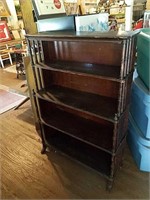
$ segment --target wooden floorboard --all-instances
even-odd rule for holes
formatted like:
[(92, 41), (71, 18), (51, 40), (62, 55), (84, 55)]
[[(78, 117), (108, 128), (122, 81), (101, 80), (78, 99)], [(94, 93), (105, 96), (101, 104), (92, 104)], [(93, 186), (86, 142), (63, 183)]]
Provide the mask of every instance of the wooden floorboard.
[[(25, 76), (19, 76), (19, 79), (17, 79), (17, 73), (11, 73), (4, 70), (0, 67), (0, 84), (3, 85), (4, 85), (10, 88), (10, 89), (15, 91), (15, 90), (20, 93), (23, 94), (25, 93), (26, 95), (27, 91), (27, 87), (22, 87), (25, 83), (26, 85), (26, 81)], [(10, 66), (8, 65), (7, 64), (5, 68)]]
[(35, 130), (34, 123), (30, 102), (28, 101), (17, 110), (12, 110), (1, 115), (0, 118), (0, 131), (1, 159), (1, 195), (0, 199), (149, 199), (149, 173), (141, 172), (137, 169), (127, 145), (126, 147), (124, 157), (124, 165), (117, 174), (115, 179), (114, 186), (111, 192), (107, 192), (105, 189), (106, 180), (93, 170), (63, 155), (59, 152), (49, 152), (43, 155), (40, 152), (42, 147), (40, 138)]

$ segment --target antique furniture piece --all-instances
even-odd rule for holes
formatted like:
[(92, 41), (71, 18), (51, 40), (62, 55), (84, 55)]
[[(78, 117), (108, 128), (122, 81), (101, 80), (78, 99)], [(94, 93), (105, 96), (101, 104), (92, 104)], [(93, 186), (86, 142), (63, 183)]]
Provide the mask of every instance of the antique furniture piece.
[[(4, 61), (7, 60), (9, 60), (11, 65), (13, 65), (12, 58), (11, 54), (15, 54), (16, 52), (15, 53), (15, 48), (17, 45), (21, 45), (22, 46), (25, 42), (25, 40), (9, 40), (11, 41), (0, 42), (0, 63), (3, 69), (4, 67), (4, 63), (5, 65)], [(22, 54), (24, 54), (28, 51), (24, 49), (23, 48)]]
[(112, 185), (117, 169), (121, 166), (124, 147), (126, 142), (127, 129), (128, 125), (128, 114), (130, 94), (130, 89), (132, 81), (132, 76), (134, 68), (134, 60), (137, 32), (125, 32), (121, 34), (114, 32), (104, 33), (94, 32), (94, 33), (58, 31), (59, 32), (49, 32), (26, 36), (30, 52), (33, 72), (35, 81), (36, 89), (33, 93), (38, 121), (37, 131), (39, 126), (43, 145), (42, 153), (45, 153), (47, 147), (53, 147), (95, 169), (108, 180), (107, 188), (111, 189)]

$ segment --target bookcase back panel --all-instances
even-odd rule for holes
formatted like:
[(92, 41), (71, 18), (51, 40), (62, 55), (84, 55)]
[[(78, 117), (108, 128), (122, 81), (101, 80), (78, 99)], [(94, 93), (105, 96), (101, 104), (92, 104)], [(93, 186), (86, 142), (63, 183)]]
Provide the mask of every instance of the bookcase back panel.
[(117, 99), (119, 95), (119, 89), (120, 83), (112, 80), (102, 79), (98, 77), (89, 76), (82, 74), (82, 75), (75, 73), (59, 72), (58, 70), (57, 72), (43, 69), (42, 71), (45, 87), (47, 87), (54, 84), (54, 85), (58, 85), (69, 88), (75, 89), (81, 91), (97, 94), (104, 96), (115, 98)]
[(84, 42), (80, 40), (78, 42), (70, 41), (56, 41), (52, 42), (48, 41), (47, 42), (43, 42), (44, 56), (45, 62), (56, 61), (54, 60), (65, 61), (74, 61), (90, 63), (104, 64), (113, 66), (117, 66), (120, 67), (122, 58), (122, 54), (123, 44), (122, 42), (112, 41), (111, 42), (105, 41), (98, 41), (94, 42), (91, 40)]

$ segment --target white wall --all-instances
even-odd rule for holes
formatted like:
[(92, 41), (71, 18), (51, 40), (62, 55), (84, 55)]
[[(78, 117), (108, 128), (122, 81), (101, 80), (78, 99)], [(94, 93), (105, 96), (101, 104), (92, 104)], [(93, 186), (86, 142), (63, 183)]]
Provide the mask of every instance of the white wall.
[(18, 29), (19, 28), (17, 15), (16, 12), (15, 7), (14, 0), (6, 0), (6, 2), (10, 11), (11, 15), (12, 16), (8, 17), (8, 25), (12, 27), (14, 29)]

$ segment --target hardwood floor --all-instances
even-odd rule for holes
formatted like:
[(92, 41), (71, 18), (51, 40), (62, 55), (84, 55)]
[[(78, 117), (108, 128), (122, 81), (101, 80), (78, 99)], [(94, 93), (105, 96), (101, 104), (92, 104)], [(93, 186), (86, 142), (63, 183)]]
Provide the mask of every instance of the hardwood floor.
[[(121, 170), (117, 173), (113, 188), (111, 192), (105, 191), (105, 179), (93, 170), (63, 155), (59, 152), (51, 151), (43, 155), (40, 152), (42, 147), (40, 138), (35, 130), (33, 117), (30, 102), (29, 100), (17, 110), (12, 110), (1, 115), (0, 118), (1, 164), (1, 195), (0, 199), (150, 199), (149, 190), (149, 173), (141, 172), (138, 170), (129, 151), (128, 146), (126, 146), (124, 157), (124, 164)], [(3, 85), (20, 90), (20, 85), (22, 84), (22, 80), (14, 80), (12, 74), (8, 73), (4, 73), (0, 69), (0, 77), (3, 76)], [(15, 86), (14, 82), (18, 82)], [(4, 83), (6, 79), (7, 83)], [(12, 83), (14, 84), (7, 84)]]
[[(7, 86), (8, 87), (12, 90), (15, 90), (20, 93), (25, 94), (27, 93), (27, 87), (20, 87), (25, 84), (26, 84), (26, 80), (24, 76), (21, 77), (20, 75), (19, 79), (15, 78), (17, 77), (17, 74), (8, 72), (2, 69), (0, 65), (0, 84), (3, 85)], [(9, 67), (9, 65), (6, 65), (6, 67)]]

